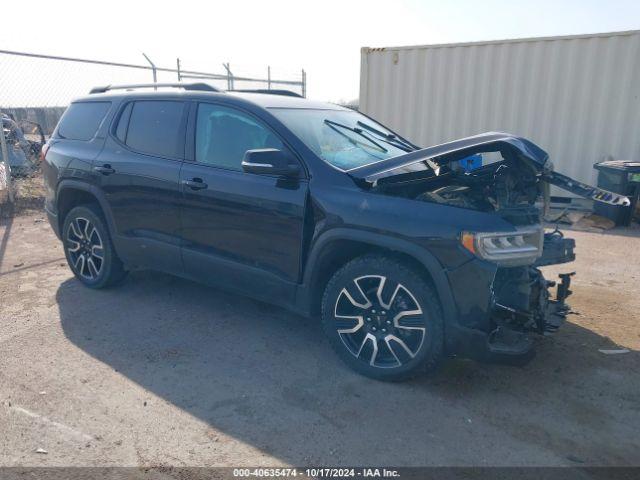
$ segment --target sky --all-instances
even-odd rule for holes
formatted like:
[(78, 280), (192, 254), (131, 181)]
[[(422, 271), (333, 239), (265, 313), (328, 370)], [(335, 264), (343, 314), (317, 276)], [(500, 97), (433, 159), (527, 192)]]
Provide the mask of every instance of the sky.
[(640, 29), (640, 0), (440, 0), (350, 0), (329, 0), (205, 1), (183, 0), (176, 2), (103, 0), (99, 2), (58, 0), (50, 1), (31, 0), (28, 4), (29, 13), (16, 11), (28, 5), (15, 2), (11, 22), (5, 16), (0, 24), (0, 49), (144, 64), (143, 51), (158, 65), (173, 67), (180, 56), (183, 68), (223, 73), (222, 62), (229, 62), (234, 73), (266, 76), (267, 65), (271, 65), (273, 77), (299, 77), (302, 68), (307, 72), (308, 98), (330, 101), (349, 101), (358, 97), (361, 47), (416, 45), (588, 33)]

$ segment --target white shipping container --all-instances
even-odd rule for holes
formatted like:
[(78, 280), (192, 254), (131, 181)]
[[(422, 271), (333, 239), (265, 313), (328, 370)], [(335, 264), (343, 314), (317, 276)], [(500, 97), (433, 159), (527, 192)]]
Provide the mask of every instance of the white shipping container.
[[(361, 48), (360, 110), (385, 124), (415, 143), (425, 147), (488, 131), (503, 131), (526, 137), (548, 152), (556, 170), (586, 183), (595, 184), (597, 176), (592, 164), (608, 159), (640, 160), (640, 30), (599, 34), (451, 44), (381, 48)], [(551, 190), (554, 195), (568, 195), (562, 190)]]

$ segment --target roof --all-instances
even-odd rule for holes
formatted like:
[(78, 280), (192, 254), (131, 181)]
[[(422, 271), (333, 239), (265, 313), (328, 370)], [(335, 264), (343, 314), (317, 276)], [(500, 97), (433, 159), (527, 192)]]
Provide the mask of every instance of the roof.
[(211, 92), (196, 90), (184, 90), (177, 88), (160, 88), (156, 90), (112, 90), (102, 93), (96, 93), (76, 99), (75, 101), (95, 101), (111, 99), (118, 99), (133, 96), (137, 98), (154, 98), (160, 96), (165, 96), (203, 99), (212, 98), (222, 99), (230, 97), (243, 100), (263, 108), (287, 108), (310, 109), (345, 110), (345, 108), (336, 104), (311, 100), (305, 98), (292, 96), (245, 92), (231, 91)]
[(228, 92), (227, 94), (239, 97), (265, 108), (288, 108), (311, 109), (345, 110), (345, 108), (336, 104), (311, 100), (305, 98), (255, 93), (241, 92)]
[(558, 36), (532, 37), (480, 41), (434, 44), (402, 46), (380, 47), (361, 47), (361, 53), (372, 53), (386, 51), (408, 50), (417, 49), (446, 48), (489, 45), (497, 44), (535, 42), (545, 41), (568, 40), (612, 37), (619, 36), (627, 36), (640, 34), (640, 30), (629, 30), (625, 31), (620, 31)]

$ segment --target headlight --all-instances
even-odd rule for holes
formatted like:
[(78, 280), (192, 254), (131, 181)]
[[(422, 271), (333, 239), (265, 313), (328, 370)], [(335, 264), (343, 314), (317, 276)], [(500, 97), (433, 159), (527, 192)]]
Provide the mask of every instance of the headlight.
[(525, 265), (534, 262), (542, 253), (544, 233), (542, 227), (517, 228), (515, 232), (462, 232), (461, 237), (461, 243), (468, 250), (483, 259), (502, 265), (510, 266)]

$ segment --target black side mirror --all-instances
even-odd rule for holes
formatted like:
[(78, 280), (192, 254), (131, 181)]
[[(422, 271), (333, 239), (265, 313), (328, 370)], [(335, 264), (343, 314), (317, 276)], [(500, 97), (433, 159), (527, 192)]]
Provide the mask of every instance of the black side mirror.
[(264, 174), (291, 177), (298, 177), (300, 173), (300, 168), (296, 161), (290, 155), (283, 151), (276, 149), (266, 148), (264, 149), (255, 149), (246, 151), (241, 165), (244, 172), (258, 174)]

